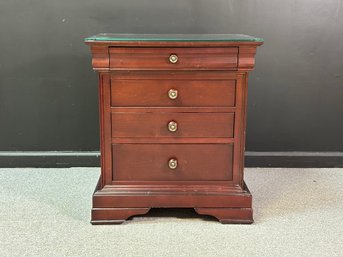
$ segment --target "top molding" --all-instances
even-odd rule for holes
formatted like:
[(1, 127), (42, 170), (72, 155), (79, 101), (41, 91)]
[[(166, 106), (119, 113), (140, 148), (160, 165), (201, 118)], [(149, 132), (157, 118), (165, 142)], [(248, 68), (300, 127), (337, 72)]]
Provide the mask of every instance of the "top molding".
[(86, 44), (90, 45), (92, 54), (92, 61), (93, 69), (99, 71), (103, 71), (118, 70), (110, 62), (111, 55), (109, 50), (113, 47), (195, 47), (237, 47), (238, 51), (236, 54), (237, 64), (235, 67), (230, 68), (230, 70), (239, 71), (248, 71), (254, 69), (256, 48), (263, 43), (263, 39), (245, 35), (229, 34), (99, 34), (85, 39)]
[(247, 35), (237, 34), (130, 34), (126, 33), (122, 34), (114, 33), (101, 33), (84, 39), (86, 43), (103, 42), (123, 42), (127, 41), (154, 42), (158, 41), (159, 42), (247, 42), (262, 43), (265, 41), (261, 38), (255, 37)]

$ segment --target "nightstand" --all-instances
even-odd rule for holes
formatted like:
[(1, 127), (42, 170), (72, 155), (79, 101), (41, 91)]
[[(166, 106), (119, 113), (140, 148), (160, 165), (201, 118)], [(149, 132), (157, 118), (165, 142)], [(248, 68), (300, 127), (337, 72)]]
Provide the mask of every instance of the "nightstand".
[(92, 224), (121, 223), (131, 216), (145, 214), (152, 208), (194, 208), (197, 213), (214, 216), (222, 223), (253, 223), (252, 197), (243, 179), (248, 72), (253, 69), (256, 48), (263, 43), (262, 39), (244, 35), (219, 34), (179, 35), (100, 34), (84, 40), (91, 48), (93, 69), (99, 72), (99, 87), (101, 146), (101, 177), (93, 195)]

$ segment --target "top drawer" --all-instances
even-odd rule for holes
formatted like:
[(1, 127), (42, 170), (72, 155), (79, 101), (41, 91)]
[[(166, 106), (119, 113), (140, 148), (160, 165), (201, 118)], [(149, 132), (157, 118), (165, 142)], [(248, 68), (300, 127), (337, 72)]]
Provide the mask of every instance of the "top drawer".
[(110, 61), (110, 68), (113, 70), (233, 70), (237, 69), (238, 61), (238, 47), (215, 47), (205, 48), (201, 47), (189, 48), (160, 48), (142, 47), (138, 48), (134, 47), (109, 47)]

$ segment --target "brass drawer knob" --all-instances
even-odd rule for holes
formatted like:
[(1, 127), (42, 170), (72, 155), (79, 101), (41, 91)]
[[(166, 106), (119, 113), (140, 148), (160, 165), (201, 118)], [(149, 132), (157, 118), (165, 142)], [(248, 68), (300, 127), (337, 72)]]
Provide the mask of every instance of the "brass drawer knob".
[(171, 132), (176, 132), (178, 127), (177, 123), (174, 121), (170, 121), (168, 124), (168, 130)]
[(178, 96), (178, 91), (174, 89), (170, 89), (168, 92), (168, 94), (169, 98), (173, 100), (177, 98)]
[(178, 165), (178, 163), (176, 159), (172, 158), (168, 161), (168, 165), (170, 169), (176, 169)]
[(171, 63), (177, 63), (178, 61), (178, 56), (175, 54), (171, 54), (169, 57), (170, 64)]

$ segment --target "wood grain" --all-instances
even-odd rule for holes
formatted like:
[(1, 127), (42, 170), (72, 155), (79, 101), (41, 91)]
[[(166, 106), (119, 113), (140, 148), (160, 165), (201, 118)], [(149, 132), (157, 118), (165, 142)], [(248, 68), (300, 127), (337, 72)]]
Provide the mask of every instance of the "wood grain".
[(101, 160), (101, 179), (102, 177), (101, 183), (102, 187), (106, 185), (111, 183), (112, 158), (111, 153), (111, 120), (110, 97), (110, 77), (109, 73), (102, 72), (99, 76), (99, 108), (100, 128), (101, 126), (100, 133), (100, 138)]
[[(237, 62), (238, 49), (237, 47), (207, 48), (200, 47), (188, 48), (165, 48), (123, 47), (109, 47), (110, 63), (110, 69), (113, 70), (187, 70), (233, 70), (237, 69)], [(169, 60), (169, 56), (173, 54), (177, 55), (179, 60), (175, 63), (171, 63)]]
[[(157, 111), (153, 113), (138, 113), (112, 112), (111, 120), (112, 122), (112, 138), (129, 137), (133, 138), (138, 137), (186, 137), (190, 138), (199, 137), (211, 137), (218, 138), (233, 137), (233, 133), (234, 113), (166, 113)], [(177, 131), (173, 132), (168, 130), (168, 126), (169, 122), (177, 122)]]
[(109, 70), (109, 58), (108, 47), (104, 45), (93, 45), (91, 46), (92, 60), (92, 65), (94, 70)]
[[(168, 79), (162, 80), (147, 79), (135, 80), (119, 80), (112, 77), (111, 84), (111, 105), (114, 107), (235, 107), (235, 80), (201, 80), (174, 80), (172, 74)], [(178, 95), (176, 99), (170, 99), (168, 93), (171, 89), (176, 90)]]
[(150, 208), (93, 208), (92, 211), (92, 219), (91, 223), (94, 225), (107, 224), (120, 224), (124, 222), (127, 219), (132, 216), (145, 214), (149, 212)]
[[(119, 224), (131, 216), (145, 213), (153, 207), (194, 208), (199, 214), (215, 216), (221, 223), (253, 223), (252, 210), (252, 197), (243, 180), (244, 154), (248, 72), (254, 68), (256, 48), (262, 42), (155, 42), (133, 41), (109, 41), (107, 42), (87, 42), (91, 47), (93, 69), (99, 71), (99, 89), (101, 148), (101, 177), (93, 195), (92, 224)], [(167, 128), (168, 121), (176, 121), (178, 125), (177, 132), (170, 132)], [(172, 170), (168, 167), (169, 158), (175, 158), (178, 162), (177, 168)], [(178, 98), (173, 100), (168, 97), (169, 88), (177, 90)], [(179, 58), (177, 63), (173, 64), (169, 61), (169, 54), (176, 54)]]
[(197, 213), (203, 215), (208, 215), (216, 217), (222, 224), (229, 224), (236, 223), (245, 224), (249, 224), (253, 223), (252, 210), (252, 208), (194, 208)]
[(256, 47), (252, 46), (240, 46), (239, 51), (239, 55), (238, 70), (243, 71), (248, 71), (253, 69), (255, 64), (255, 57), (254, 59), (256, 52)]
[[(172, 181), (195, 180), (219, 180), (223, 181), (232, 179), (232, 168), (233, 148), (233, 144), (185, 144), (181, 145), (175, 144), (114, 144), (112, 149), (113, 157), (113, 181), (124, 180), (168, 180)], [(172, 158), (176, 159), (178, 164), (176, 169), (170, 169), (167, 162)]]

